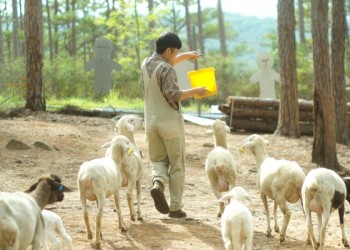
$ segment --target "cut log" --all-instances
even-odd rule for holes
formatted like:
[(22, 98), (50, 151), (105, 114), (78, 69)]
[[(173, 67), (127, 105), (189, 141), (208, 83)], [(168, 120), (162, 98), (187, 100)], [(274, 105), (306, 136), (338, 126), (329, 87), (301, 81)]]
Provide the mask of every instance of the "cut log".
[[(277, 125), (279, 113), (279, 106), (280, 100), (270, 99), (265, 99), (245, 97), (227, 96), (227, 104), (221, 104), (218, 109), (222, 112), (227, 115), (227, 123), (235, 130), (241, 130), (267, 132), (271, 133), (275, 131)], [(298, 100), (299, 110), (299, 122), (301, 134), (309, 135), (313, 135), (313, 101), (309, 101), (300, 99)], [(348, 104), (348, 120), (350, 125), (350, 104)]]
[[(231, 126), (231, 130), (237, 131), (238, 130), (250, 131), (257, 132), (274, 133), (277, 127), (277, 121), (256, 119), (248, 120), (250, 119), (233, 119), (232, 122)], [(300, 126), (300, 133), (303, 135), (313, 135), (313, 123), (301, 123)], [(229, 118), (227, 118), (227, 124), (229, 124)]]

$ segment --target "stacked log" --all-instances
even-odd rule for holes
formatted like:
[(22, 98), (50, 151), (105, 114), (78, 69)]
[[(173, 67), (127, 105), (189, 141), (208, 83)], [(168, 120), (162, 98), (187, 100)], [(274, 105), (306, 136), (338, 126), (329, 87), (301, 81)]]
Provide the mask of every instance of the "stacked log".
[[(227, 115), (227, 124), (234, 130), (240, 130), (273, 133), (277, 128), (279, 112), (279, 100), (271, 99), (265, 99), (242, 97), (229, 96), (227, 99), (227, 103), (219, 105), (219, 110)], [(304, 135), (313, 135), (313, 101), (300, 100), (298, 102), (299, 108), (300, 133)]]

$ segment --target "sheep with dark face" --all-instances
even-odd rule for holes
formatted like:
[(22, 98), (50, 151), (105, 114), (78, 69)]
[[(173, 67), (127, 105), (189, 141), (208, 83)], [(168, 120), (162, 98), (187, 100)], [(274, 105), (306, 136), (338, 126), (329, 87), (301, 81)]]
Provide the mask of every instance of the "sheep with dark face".
[(70, 192), (72, 189), (56, 181), (59, 177), (55, 175), (42, 177), (26, 191), (30, 193), (17, 192), (13, 193), (5, 192), (0, 192), (0, 249), (9, 250), (15, 249), (24, 250), (31, 245), (33, 250), (39, 250), (41, 245), (41, 241), (45, 241), (44, 232), (44, 224), (41, 210), (47, 205), (63, 200), (63, 192)]
[[(334, 210), (338, 209), (340, 221), (340, 225), (342, 232), (342, 239), (344, 246), (349, 246), (345, 236), (344, 227), (344, 202), (346, 198), (349, 202), (346, 183), (349, 185), (349, 179), (343, 180), (337, 173), (332, 170), (320, 167), (321, 168), (312, 169), (306, 176), (302, 189), (303, 208), (305, 213), (307, 223), (308, 231), (307, 244), (312, 243), (314, 249), (323, 249), (325, 240), (326, 227), (328, 223), (331, 214)], [(311, 217), (311, 212), (316, 212), (318, 219), (318, 224), (319, 232), (318, 241), (316, 240), (313, 229)]]

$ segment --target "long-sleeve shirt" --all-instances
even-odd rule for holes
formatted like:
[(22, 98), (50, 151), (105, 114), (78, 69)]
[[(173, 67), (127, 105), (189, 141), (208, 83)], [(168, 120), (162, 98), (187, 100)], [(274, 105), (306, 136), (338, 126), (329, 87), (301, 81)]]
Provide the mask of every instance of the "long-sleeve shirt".
[[(180, 98), (182, 93), (177, 82), (177, 77), (176, 72), (172, 65), (166, 62), (166, 60), (156, 53), (153, 53), (152, 56), (145, 59), (146, 63), (146, 67), (148, 75), (151, 76), (154, 70), (159, 63), (161, 63), (165, 66), (161, 66), (157, 73), (156, 78), (161, 91), (164, 97), (170, 106), (175, 110), (179, 111), (181, 106), (180, 103)], [(141, 83), (141, 87), (144, 92), (144, 84), (142, 78)]]

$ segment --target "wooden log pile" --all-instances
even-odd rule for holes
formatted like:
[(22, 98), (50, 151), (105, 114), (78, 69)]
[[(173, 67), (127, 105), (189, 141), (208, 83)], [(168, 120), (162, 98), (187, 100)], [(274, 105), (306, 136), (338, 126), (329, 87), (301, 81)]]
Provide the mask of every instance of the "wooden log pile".
[[(227, 124), (234, 130), (241, 130), (257, 132), (273, 133), (277, 128), (279, 112), (279, 100), (271, 99), (265, 99), (242, 97), (231, 96), (227, 97), (227, 103), (219, 105), (219, 110), (227, 115)], [(302, 135), (313, 135), (313, 101), (299, 100), (299, 111), (300, 131)]]

